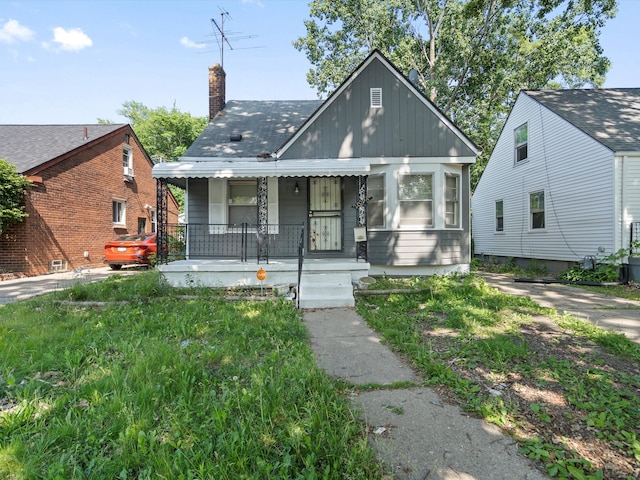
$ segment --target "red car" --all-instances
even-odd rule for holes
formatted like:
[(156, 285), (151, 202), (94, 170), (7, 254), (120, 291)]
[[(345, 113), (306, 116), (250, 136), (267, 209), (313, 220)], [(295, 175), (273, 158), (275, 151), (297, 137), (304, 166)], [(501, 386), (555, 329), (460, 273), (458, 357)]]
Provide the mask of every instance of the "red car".
[(138, 234), (130, 234), (121, 236), (106, 244), (104, 248), (104, 261), (111, 269), (116, 270), (121, 269), (123, 265), (149, 265), (151, 261), (150, 255), (156, 253), (156, 233), (140, 233)]

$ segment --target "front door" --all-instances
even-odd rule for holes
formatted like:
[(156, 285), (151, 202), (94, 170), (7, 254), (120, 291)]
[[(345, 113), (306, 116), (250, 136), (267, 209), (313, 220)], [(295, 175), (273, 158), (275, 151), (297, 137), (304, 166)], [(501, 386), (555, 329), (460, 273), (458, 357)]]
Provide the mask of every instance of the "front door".
[(314, 177), (309, 180), (309, 252), (333, 252), (342, 250), (342, 185), (341, 178), (335, 177)]

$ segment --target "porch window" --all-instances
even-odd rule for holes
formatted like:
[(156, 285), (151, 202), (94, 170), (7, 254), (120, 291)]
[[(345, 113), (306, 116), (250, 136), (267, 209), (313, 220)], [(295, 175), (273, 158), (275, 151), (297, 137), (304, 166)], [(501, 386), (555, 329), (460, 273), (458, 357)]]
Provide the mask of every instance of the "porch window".
[(503, 211), (504, 207), (503, 204), (503, 200), (497, 200), (495, 203), (495, 232), (504, 232), (504, 215)]
[(400, 175), (398, 196), (400, 215), (400, 226), (423, 227), (428, 227), (433, 226), (433, 176), (430, 174), (422, 174), (418, 175)]
[(459, 227), (459, 216), (460, 196), (459, 181), (460, 177), (457, 175), (445, 174), (445, 227)]
[(112, 221), (113, 225), (118, 227), (122, 227), (126, 226), (126, 201), (118, 199), (114, 199), (112, 202)]
[(385, 179), (384, 175), (370, 175), (367, 179), (367, 196), (370, 198), (367, 204), (367, 227), (385, 227)]
[(539, 192), (531, 193), (530, 196), (530, 229), (545, 229), (545, 206), (544, 191)]
[(256, 180), (229, 180), (228, 187), (228, 195), (227, 199), (228, 207), (228, 225), (239, 225), (243, 223), (247, 223), (253, 225), (257, 224), (257, 184)]
[[(227, 227), (221, 229), (221, 225), (230, 226), (239, 225), (245, 222), (255, 226), (257, 222), (257, 179), (230, 179), (210, 178), (208, 188), (210, 234), (223, 234), (227, 232)], [(278, 233), (279, 214), (278, 209), (278, 178), (270, 176), (267, 180), (268, 196), (268, 213), (269, 233)]]
[(515, 149), (515, 160), (516, 164), (527, 159), (528, 157), (528, 124), (526, 123), (515, 129), (514, 133)]

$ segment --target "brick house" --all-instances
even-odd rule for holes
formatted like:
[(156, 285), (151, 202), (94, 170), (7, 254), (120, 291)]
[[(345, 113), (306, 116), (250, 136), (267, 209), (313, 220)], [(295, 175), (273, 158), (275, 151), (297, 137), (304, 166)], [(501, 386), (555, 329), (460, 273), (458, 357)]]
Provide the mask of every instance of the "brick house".
[[(94, 267), (103, 265), (103, 247), (106, 242), (121, 234), (156, 231), (156, 185), (151, 173), (153, 163), (136, 137), (131, 127), (126, 124), (95, 125), (0, 125), (0, 158), (16, 166), (18, 172), (28, 177), (34, 183), (25, 195), (25, 211), (29, 216), (21, 223), (6, 225), (0, 236), (0, 271), (25, 273), (29, 276), (88, 266)], [(169, 222), (177, 223), (178, 204), (169, 193), (168, 210)]]

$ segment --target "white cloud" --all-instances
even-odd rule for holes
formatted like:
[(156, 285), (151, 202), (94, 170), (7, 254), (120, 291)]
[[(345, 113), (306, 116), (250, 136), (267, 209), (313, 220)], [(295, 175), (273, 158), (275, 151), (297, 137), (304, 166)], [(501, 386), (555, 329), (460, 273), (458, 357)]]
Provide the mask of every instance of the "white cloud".
[(85, 48), (92, 46), (93, 42), (90, 37), (83, 32), (81, 28), (75, 28), (65, 29), (61, 27), (57, 27), (53, 29), (54, 36), (51, 42), (42, 43), (45, 48), (50, 48), (52, 44), (56, 44), (55, 50), (60, 51), (79, 51)]
[(202, 43), (198, 43), (191, 40), (187, 37), (183, 37), (180, 39), (180, 43), (184, 46), (188, 48), (194, 48), (198, 49), (206, 47), (204, 46), (206, 45)]
[(34, 35), (34, 32), (28, 28), (22, 25), (17, 20), (9, 19), (0, 29), (0, 42), (11, 44), (21, 41), (27, 41), (32, 39)]

